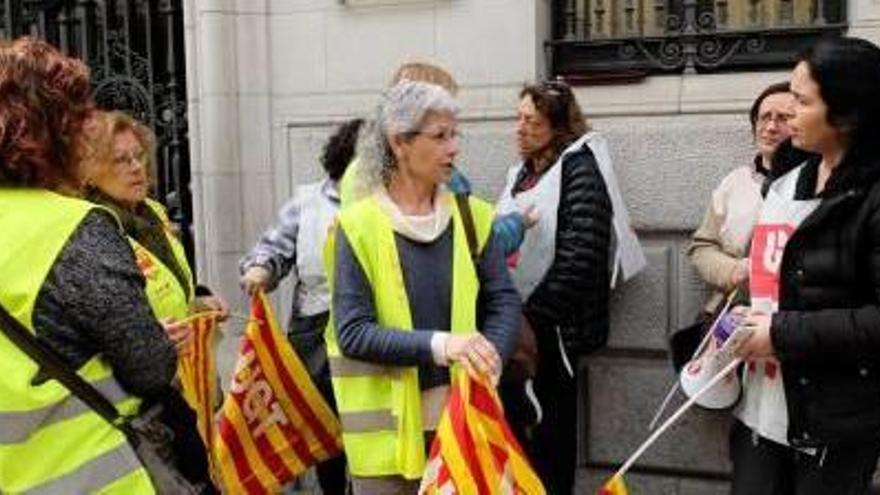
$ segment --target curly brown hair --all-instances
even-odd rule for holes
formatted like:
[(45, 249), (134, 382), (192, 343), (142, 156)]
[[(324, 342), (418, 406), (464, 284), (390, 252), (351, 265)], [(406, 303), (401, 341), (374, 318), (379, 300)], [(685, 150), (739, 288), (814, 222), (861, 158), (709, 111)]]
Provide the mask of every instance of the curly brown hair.
[(0, 184), (15, 186), (55, 188), (63, 184), (77, 185), (79, 181), (76, 138), (92, 107), (90, 95), (89, 70), (81, 61), (66, 56), (45, 41), (24, 37), (11, 42), (0, 43)]
[(590, 126), (586, 120), (573, 92), (568, 84), (560, 80), (554, 80), (526, 86), (521, 90), (519, 96), (521, 100), (529, 95), (537, 110), (549, 121), (553, 134), (551, 142), (551, 147), (557, 155), (561, 154), (568, 146), (590, 130)]

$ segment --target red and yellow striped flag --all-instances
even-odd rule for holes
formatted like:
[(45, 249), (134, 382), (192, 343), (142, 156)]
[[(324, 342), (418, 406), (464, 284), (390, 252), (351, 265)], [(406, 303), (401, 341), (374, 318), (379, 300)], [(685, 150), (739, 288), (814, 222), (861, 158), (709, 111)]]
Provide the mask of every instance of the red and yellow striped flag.
[(280, 331), (265, 296), (260, 292), (252, 298), (251, 315), (241, 346), (235, 372), (218, 421), (214, 451), (226, 492), (238, 494), (275, 493), (315, 463), (334, 457), (342, 452), (341, 429), (338, 421), (312, 382), (305, 368)]
[(180, 379), (183, 396), (196, 414), (198, 430), (201, 437), (205, 444), (212, 476), (216, 475), (214, 460), (211, 454), (211, 445), (215, 430), (214, 409), (218, 395), (214, 342), (217, 326), (217, 312), (207, 312), (192, 316), (193, 340), (191, 349), (180, 357), (178, 367), (178, 374)]
[(621, 475), (616, 475), (611, 478), (601, 487), (597, 493), (597, 495), (628, 495), (628, 491)]
[(494, 388), (471, 378), (465, 372), (457, 372), (446, 408), (441, 418), (419, 491), (419, 495), (451, 495), (456, 494), (495, 495), (528, 495), (545, 494), (545, 490), (505, 421), (500, 400)]

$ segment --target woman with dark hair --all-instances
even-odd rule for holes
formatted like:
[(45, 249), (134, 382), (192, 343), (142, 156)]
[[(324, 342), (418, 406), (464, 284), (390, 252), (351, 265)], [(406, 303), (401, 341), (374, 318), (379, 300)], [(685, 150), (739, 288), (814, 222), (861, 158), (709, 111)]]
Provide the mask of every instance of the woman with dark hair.
[[(171, 386), (178, 362), (175, 349), (148, 303), (142, 277), (130, 247), (112, 213), (89, 202), (63, 195), (79, 192), (83, 181), (79, 164), (92, 150), (81, 138), (91, 107), (88, 69), (79, 61), (66, 57), (45, 42), (26, 38), (0, 45), (0, 280), (0, 304), (36, 339), (116, 405), (121, 415), (131, 416), (177, 392)], [(0, 339), (0, 493), (154, 493), (157, 489), (122, 432), (80, 401), (7, 338)], [(169, 458), (168, 470), (177, 469)]]
[(762, 198), (761, 187), (770, 173), (773, 155), (780, 144), (790, 136), (788, 121), (791, 117), (793, 99), (787, 82), (773, 84), (766, 88), (753, 103), (750, 112), (751, 129), (756, 152), (752, 165), (738, 167), (729, 173), (712, 193), (711, 201), (700, 226), (694, 233), (688, 251), (688, 256), (700, 276), (712, 290), (705, 306), (705, 312), (711, 315), (727, 293), (746, 282), (748, 273), (747, 252), (752, 231), (759, 212)]
[(754, 333), (737, 352), (749, 362), (744, 371), (744, 394), (731, 435), (731, 455), (734, 465), (733, 494), (866, 494), (880, 451), (880, 271), (880, 144), (875, 135), (880, 126), (880, 49), (868, 41), (852, 38), (822, 40), (800, 59), (792, 74), (791, 91), (796, 99), (790, 126), (794, 146), (819, 154), (776, 180), (768, 190), (752, 240), (750, 274), (751, 304), (743, 324)]
[[(329, 315), (330, 296), (322, 262), (322, 252), (328, 231), (340, 207), (339, 183), (354, 156), (362, 119), (353, 119), (341, 125), (326, 143), (320, 162), (328, 176), (323, 180), (297, 187), (294, 197), (283, 206), (279, 214), (279, 222), (264, 234), (250, 252), (240, 261), (241, 284), (250, 295), (259, 288), (268, 291), (274, 290), (283, 278), (292, 273), (295, 279), (291, 318), (288, 327), (288, 338), (324, 397), (335, 410), (326, 350), (323, 334)], [(345, 457), (341, 456), (318, 465), (317, 472), (322, 492), (328, 495), (344, 494), (347, 486)]]

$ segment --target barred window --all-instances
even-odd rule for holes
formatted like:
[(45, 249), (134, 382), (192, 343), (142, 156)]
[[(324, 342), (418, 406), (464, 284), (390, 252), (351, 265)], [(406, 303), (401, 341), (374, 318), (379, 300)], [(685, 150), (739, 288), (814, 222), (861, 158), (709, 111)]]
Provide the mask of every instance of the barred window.
[(846, 27), (845, 0), (553, 0), (553, 39), (546, 44), (553, 74), (575, 81), (600, 82), (643, 77), (650, 73), (673, 73), (685, 71), (710, 72), (790, 67), (798, 53), (821, 37), (841, 34)]

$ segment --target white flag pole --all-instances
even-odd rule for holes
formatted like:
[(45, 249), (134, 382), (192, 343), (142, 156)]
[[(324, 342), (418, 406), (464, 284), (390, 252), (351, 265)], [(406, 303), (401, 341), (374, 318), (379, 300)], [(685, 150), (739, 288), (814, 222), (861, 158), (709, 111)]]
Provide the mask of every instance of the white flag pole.
[[(703, 339), (691, 356), (690, 361), (696, 358), (704, 349), (720, 321), (727, 312), (738, 291), (735, 288), (728, 296), (724, 306), (706, 333)], [(675, 394), (680, 386), (680, 382), (677, 378), (670, 388), (665, 397), (648, 426), (649, 431), (653, 430), (672, 398)]]
[(698, 391), (662, 424), (627, 460), (615, 474), (615, 476), (623, 476), (641, 455), (670, 427), (705, 393), (732, 371), (742, 362), (742, 358), (735, 358), (729, 364)]

